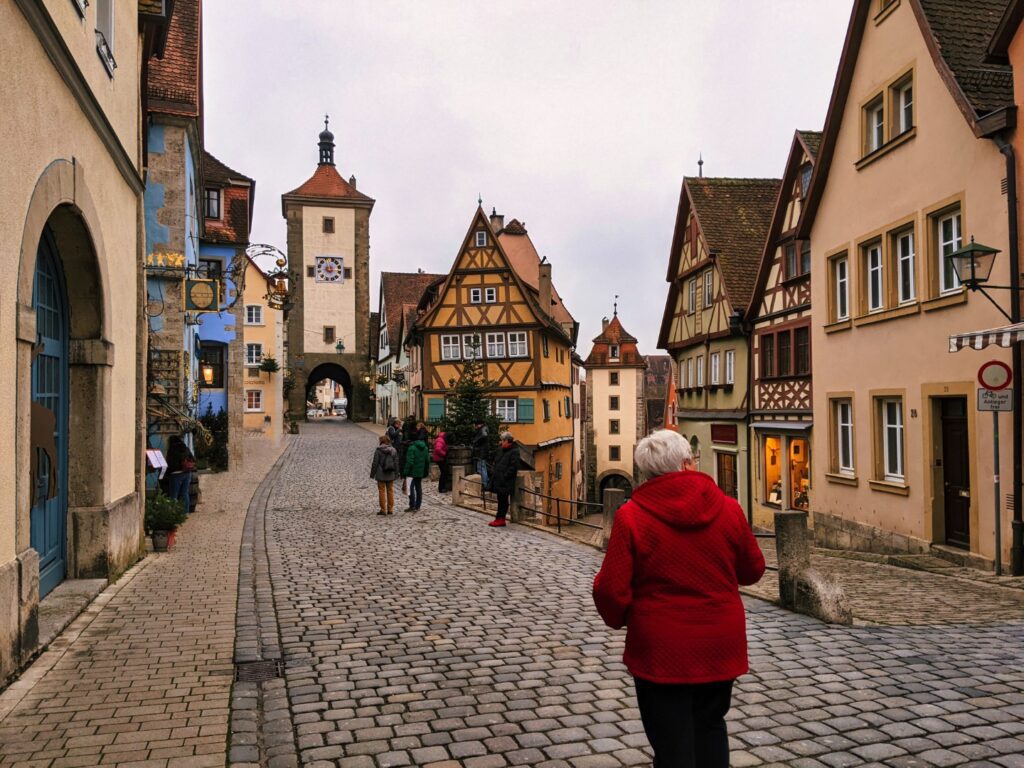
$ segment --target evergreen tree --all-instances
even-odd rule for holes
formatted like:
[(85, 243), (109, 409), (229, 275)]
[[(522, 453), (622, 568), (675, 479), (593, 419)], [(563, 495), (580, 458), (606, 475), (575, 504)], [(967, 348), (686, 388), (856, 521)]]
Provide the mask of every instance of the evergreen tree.
[(500, 424), (491, 413), (491, 404), (488, 396), (494, 389), (493, 383), (485, 380), (483, 363), (476, 358), (465, 361), (459, 380), (452, 385), (447, 401), (447, 412), (442, 422), (442, 426), (446, 433), (449, 445), (467, 445), (471, 443), (476, 430), (476, 424), (483, 421), (488, 427), (490, 442), (496, 444)]

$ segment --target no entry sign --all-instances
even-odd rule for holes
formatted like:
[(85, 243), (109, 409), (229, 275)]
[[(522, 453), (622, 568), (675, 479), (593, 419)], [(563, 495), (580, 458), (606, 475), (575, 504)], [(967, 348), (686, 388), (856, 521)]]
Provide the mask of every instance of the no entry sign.
[(978, 381), (981, 387), (987, 390), (994, 391), (1004, 390), (1009, 387), (1012, 382), (1012, 373), (1011, 369), (1007, 364), (1000, 361), (990, 361), (983, 364), (980, 368), (978, 374)]

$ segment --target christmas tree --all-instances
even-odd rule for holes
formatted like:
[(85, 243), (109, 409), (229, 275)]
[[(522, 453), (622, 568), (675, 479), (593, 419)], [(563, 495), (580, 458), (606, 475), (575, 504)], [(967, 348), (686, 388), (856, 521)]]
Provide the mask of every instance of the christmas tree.
[(494, 389), (493, 383), (486, 380), (484, 376), (484, 367), (478, 358), (474, 357), (465, 362), (459, 379), (452, 384), (447, 400), (446, 414), (441, 423), (449, 445), (470, 445), (476, 431), (476, 424), (483, 422), (488, 428), (489, 438), (493, 448), (497, 443), (497, 437), (500, 426), (498, 421), (491, 413), (491, 402), (488, 396)]

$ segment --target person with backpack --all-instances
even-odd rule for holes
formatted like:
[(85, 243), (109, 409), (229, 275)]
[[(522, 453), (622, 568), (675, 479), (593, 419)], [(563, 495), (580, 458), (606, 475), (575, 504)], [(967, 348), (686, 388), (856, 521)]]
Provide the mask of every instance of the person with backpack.
[(446, 493), (451, 491), (451, 482), (449, 469), (447, 460), (448, 448), (446, 433), (442, 430), (440, 430), (434, 442), (431, 458), (439, 467), (438, 493)]
[(404, 477), (402, 473), (404, 461), (405, 447), (405, 443), (402, 426), (402, 422), (397, 416), (391, 419), (386, 435), (389, 439), (391, 445), (396, 451), (398, 459), (398, 471), (403, 480), (402, 493), (406, 493), (406, 485)]
[(409, 505), (406, 511), (418, 511), (422, 504), (422, 479), (429, 473), (429, 457), (426, 442), (426, 429), (416, 434), (414, 439), (407, 445), (406, 456), (403, 469), (405, 475), (409, 480)]
[(398, 474), (399, 463), (396, 449), (392, 446), (388, 437), (384, 435), (379, 438), (379, 444), (374, 453), (369, 476), (377, 482), (379, 498), (380, 516), (393, 514), (394, 500), (394, 493), (393, 484)]

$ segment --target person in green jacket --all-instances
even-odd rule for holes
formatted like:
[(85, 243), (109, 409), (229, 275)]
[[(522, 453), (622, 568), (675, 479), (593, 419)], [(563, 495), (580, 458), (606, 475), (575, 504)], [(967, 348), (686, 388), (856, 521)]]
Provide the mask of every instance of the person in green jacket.
[(426, 442), (425, 429), (416, 434), (415, 439), (407, 444), (403, 474), (410, 480), (409, 495), (409, 506), (406, 511), (416, 511), (420, 509), (422, 502), (422, 479), (429, 474), (429, 454)]

